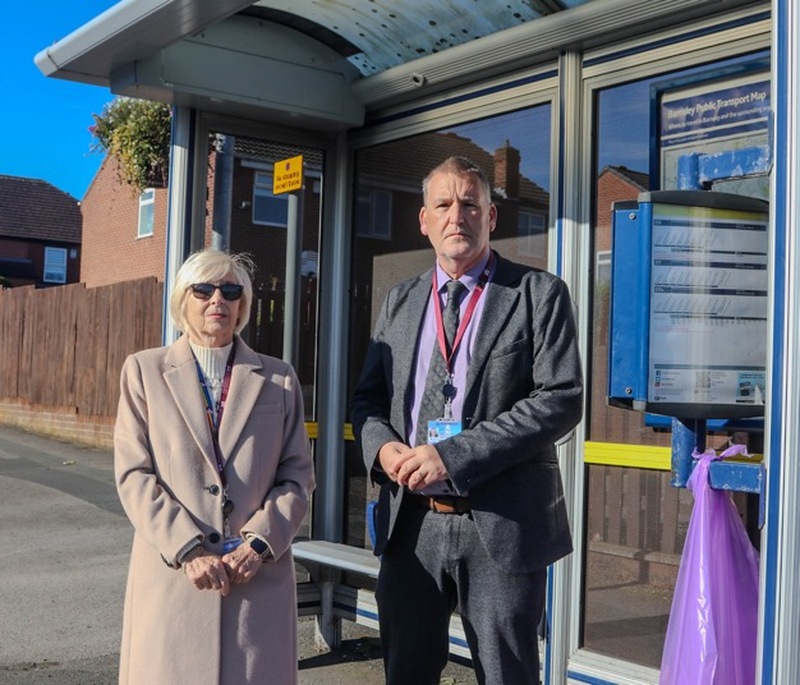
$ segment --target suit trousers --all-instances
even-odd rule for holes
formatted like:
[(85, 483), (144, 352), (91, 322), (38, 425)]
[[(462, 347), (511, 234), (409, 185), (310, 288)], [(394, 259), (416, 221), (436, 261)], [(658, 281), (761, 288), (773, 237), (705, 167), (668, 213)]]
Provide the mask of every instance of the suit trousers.
[(525, 574), (511, 574), (502, 570), (492, 561), (480, 539), (471, 514), (447, 514), (430, 511), (411, 499), (416, 496), (406, 493), (391, 539), (383, 554), (376, 592), (387, 685), (437, 685), (448, 658), (448, 631), (451, 614), (458, 608), (470, 650), (477, 681), (483, 685), (537, 685), (540, 681), (537, 627), (544, 607), (546, 570)]

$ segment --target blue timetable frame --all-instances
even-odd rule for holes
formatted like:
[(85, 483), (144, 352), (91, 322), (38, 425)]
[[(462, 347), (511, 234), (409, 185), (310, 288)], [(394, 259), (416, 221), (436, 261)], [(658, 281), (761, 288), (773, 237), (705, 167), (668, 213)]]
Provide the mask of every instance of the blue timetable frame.
[[(765, 392), (767, 292), (759, 283), (766, 280), (766, 233), (768, 202), (732, 194), (689, 190), (642, 192), (636, 201), (615, 202), (613, 210), (608, 402), (615, 406), (686, 419), (736, 419), (763, 416)], [(654, 222), (669, 223), (663, 216), (688, 217), (680, 230), (682, 243), (675, 248), (675, 265), (668, 286), (654, 279), (654, 271), (662, 270), (664, 248), (653, 244)], [(743, 232), (725, 232), (726, 250), (703, 250), (730, 226)], [(668, 296), (673, 310), (653, 309), (654, 302), (662, 301)], [(733, 242), (741, 238), (741, 252)], [(740, 344), (734, 335), (743, 333)]]

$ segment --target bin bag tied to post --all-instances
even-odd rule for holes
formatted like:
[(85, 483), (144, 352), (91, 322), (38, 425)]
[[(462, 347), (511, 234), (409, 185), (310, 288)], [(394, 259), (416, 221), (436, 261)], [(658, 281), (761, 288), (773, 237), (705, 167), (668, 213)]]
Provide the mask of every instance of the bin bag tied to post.
[(700, 455), (695, 449), (692, 457), (698, 460), (686, 485), (694, 494), (694, 503), (679, 569), (663, 651), (659, 685), (753, 685), (755, 680), (758, 604), (758, 554), (748, 537), (740, 516), (728, 491), (712, 489), (709, 482), (709, 467), (713, 460), (746, 452), (744, 445), (735, 445), (717, 456), (712, 448)]

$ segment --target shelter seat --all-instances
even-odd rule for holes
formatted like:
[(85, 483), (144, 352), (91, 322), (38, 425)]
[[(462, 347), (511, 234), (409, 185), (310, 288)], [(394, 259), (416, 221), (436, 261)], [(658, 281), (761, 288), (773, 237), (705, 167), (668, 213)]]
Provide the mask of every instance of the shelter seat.
[[(341, 620), (345, 619), (378, 630), (378, 611), (373, 591), (366, 589), (353, 587), (340, 582), (341, 572), (350, 572), (377, 579), (381, 560), (370, 550), (324, 540), (298, 539), (292, 545), (294, 561), (306, 568), (311, 576), (311, 582), (298, 583), (298, 614), (302, 616), (317, 616), (316, 641), (319, 648), (327, 650), (337, 648), (341, 639)], [(449, 632), (449, 650), (451, 655), (462, 660), (470, 661), (470, 654), (459, 616), (455, 615), (451, 618)]]
[(321, 540), (298, 540), (293, 543), (292, 548), (294, 559), (306, 567), (313, 576), (315, 575), (315, 567), (331, 567), (345, 571), (349, 571), (376, 578), (380, 567), (380, 560), (369, 550), (348, 545)]

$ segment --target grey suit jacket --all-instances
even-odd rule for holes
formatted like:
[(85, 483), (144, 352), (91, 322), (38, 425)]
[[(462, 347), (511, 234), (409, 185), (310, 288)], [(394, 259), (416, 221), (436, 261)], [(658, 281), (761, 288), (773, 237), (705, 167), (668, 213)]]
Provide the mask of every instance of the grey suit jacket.
[[(554, 443), (575, 427), (582, 414), (582, 377), (571, 298), (564, 282), (547, 272), (514, 263), (497, 256), (495, 275), (484, 295), (486, 299), (468, 374), (461, 433), (436, 445), (456, 490), (469, 493), (474, 518), (483, 544), (497, 564), (507, 572), (524, 573), (538, 570), (573, 551)], [(383, 474), (376, 458), (381, 446), (390, 441), (409, 442), (406, 430), (413, 381), (416, 346), (413, 331), (419, 331), (431, 290), (431, 270), (395, 286), (386, 298), (378, 318), (352, 402), (352, 420), (369, 474), (382, 487), (377, 512), (375, 553), (381, 555), (389, 540), (405, 492)]]

